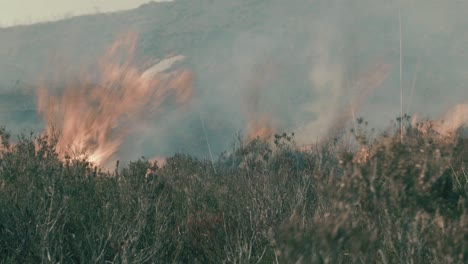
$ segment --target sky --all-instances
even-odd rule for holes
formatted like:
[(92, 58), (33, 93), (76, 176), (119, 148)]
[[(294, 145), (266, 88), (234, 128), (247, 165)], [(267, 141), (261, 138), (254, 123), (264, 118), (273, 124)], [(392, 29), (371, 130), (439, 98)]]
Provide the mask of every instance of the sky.
[[(98, 12), (109, 12), (134, 8), (152, 0), (0, 0), (0, 26), (9, 26), (21, 24), (28, 24), (46, 21), (62, 19), (67, 17)], [(171, 0), (157, 0), (154, 2), (169, 1)]]

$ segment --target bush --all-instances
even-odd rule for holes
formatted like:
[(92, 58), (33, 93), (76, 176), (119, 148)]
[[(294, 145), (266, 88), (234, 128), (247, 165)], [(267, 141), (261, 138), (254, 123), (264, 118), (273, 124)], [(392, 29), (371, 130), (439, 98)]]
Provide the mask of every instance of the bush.
[(361, 130), (355, 132), (356, 143), (344, 144), (342, 139), (334, 139), (315, 146), (308, 152), (301, 151), (295, 144), (293, 134), (276, 135), (271, 144), (257, 139), (247, 144), (243, 143), (230, 154), (225, 154), (215, 163), (180, 154), (168, 158), (166, 165), (161, 167), (143, 158), (113, 172), (103, 172), (85, 160), (60, 160), (55, 152), (54, 140), (46, 137), (21, 136), (15, 145), (9, 143), (10, 137), (4, 128), (0, 129), (2, 144), (0, 164), (0, 258), (2, 263), (35, 263), (39, 262), (82, 263), (218, 263), (222, 262), (243, 263), (467, 263), (468, 257), (466, 250), (467, 218), (467, 178), (466, 143), (462, 138), (445, 138), (435, 133), (420, 133), (417, 129), (408, 127), (403, 142), (397, 132), (378, 136), (372, 140)]

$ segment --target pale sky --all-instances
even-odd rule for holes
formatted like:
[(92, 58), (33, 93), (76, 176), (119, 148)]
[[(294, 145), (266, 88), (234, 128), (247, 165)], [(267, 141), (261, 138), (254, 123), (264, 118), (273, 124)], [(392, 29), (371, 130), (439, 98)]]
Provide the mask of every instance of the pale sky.
[[(150, 0), (0, 0), (0, 26), (8, 26), (20, 24), (28, 24), (51, 20), (56, 20), (71, 16), (90, 13), (103, 12), (108, 12), (135, 8), (143, 4), (152, 1)], [(157, 0), (154, 2), (169, 1), (167, 0)]]

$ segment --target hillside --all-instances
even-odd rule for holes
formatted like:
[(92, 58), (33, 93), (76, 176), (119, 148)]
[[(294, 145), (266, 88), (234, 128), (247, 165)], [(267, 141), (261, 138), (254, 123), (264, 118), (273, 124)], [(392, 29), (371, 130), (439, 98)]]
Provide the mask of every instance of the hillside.
[[(138, 154), (155, 155), (149, 150), (158, 148), (163, 155), (178, 151), (207, 155), (206, 145), (200, 124), (200, 116), (205, 120), (209, 139), (215, 152), (219, 153), (229, 147), (228, 141), (239, 131), (245, 131), (253, 110), (256, 119), (267, 115), (276, 131), (295, 131), (305, 144), (323, 137), (349, 110), (348, 106), (353, 104), (353, 115), (365, 117), (379, 127), (384, 126), (399, 113), (399, 31), (398, 6), (392, 3), (365, 0), (357, 2), (292, 0), (287, 4), (283, 1), (244, 0), (240, 1), (183, 0), (167, 3), (149, 3), (133, 10), (107, 14), (87, 15), (49, 23), (0, 29), (0, 84), (3, 98), (10, 98), (11, 93), (25, 97), (25, 102), (33, 102), (37, 80), (57, 73), (57, 68), (78, 69), (94, 62), (118, 36), (130, 30), (138, 33), (137, 57), (141, 59), (158, 60), (173, 55), (186, 56), (186, 64), (195, 74), (194, 107), (188, 112), (174, 114), (164, 120), (154, 120), (163, 131), (164, 142), (147, 141), (144, 148), (132, 151), (131, 158)], [(417, 112), (422, 116), (436, 117), (455, 104), (467, 102), (467, 95), (465, 86), (468, 54), (461, 52), (468, 40), (460, 32), (467, 19), (463, 14), (465, 3), (449, 3), (441, 7), (437, 1), (403, 1), (401, 7), (403, 36), (403, 81), (405, 108), (410, 114)], [(2, 104), (0, 122), (7, 122), (13, 131), (40, 129), (41, 124), (34, 112), (34, 104), (23, 105), (10, 101)], [(253, 107), (244, 105), (248, 97), (252, 97), (252, 91), (258, 99)], [(191, 131), (192, 136), (178, 131)]]

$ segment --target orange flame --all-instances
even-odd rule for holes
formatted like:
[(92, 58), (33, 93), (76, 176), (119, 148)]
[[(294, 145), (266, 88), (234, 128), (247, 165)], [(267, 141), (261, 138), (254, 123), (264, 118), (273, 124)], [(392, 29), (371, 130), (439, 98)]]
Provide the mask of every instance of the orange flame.
[(264, 115), (257, 118), (251, 119), (250, 119), (247, 126), (247, 141), (251, 141), (258, 138), (261, 140), (266, 140), (270, 139), (273, 135), (274, 134), (274, 130), (271, 125), (270, 123), (270, 119), (268, 116)]
[(468, 125), (468, 104), (459, 104), (447, 111), (444, 116), (434, 121), (430, 121), (421, 123), (418, 123), (418, 116), (417, 114), (413, 116), (411, 123), (413, 127), (417, 127), (422, 133), (427, 133), (430, 128), (443, 136), (453, 136), (458, 130), (464, 126)]
[(255, 139), (266, 140), (270, 139), (273, 135), (275, 131), (271, 121), (270, 115), (261, 112), (259, 108), (260, 104), (262, 90), (265, 89), (272, 80), (274, 75), (278, 70), (278, 65), (271, 63), (258, 65), (255, 69), (254, 75), (249, 84), (249, 90), (246, 96), (246, 106), (248, 117), (247, 131), (246, 140), (249, 142)]
[(156, 156), (149, 159), (150, 162), (156, 162), (159, 167), (161, 167), (165, 166), (167, 162), (167, 158), (163, 156)]
[(448, 134), (456, 132), (460, 128), (468, 124), (468, 104), (459, 104), (454, 107), (448, 112), (445, 115), (442, 119), (438, 121), (436, 129), (437, 129), (439, 133), (444, 134)]
[(143, 73), (134, 65), (133, 61), (137, 40), (137, 34), (130, 34), (112, 44), (98, 65), (98, 70), (91, 79), (88, 73), (75, 82), (68, 83), (60, 95), (51, 94), (48, 88), (44, 85), (39, 88), (38, 95), (38, 111), (47, 124), (46, 133), (58, 136), (57, 151), (62, 157), (81, 158), (87, 157), (89, 161), (104, 166), (116, 153), (126, 137), (132, 130), (132, 126), (146, 115), (161, 110), (163, 104), (170, 97), (178, 104), (183, 104), (189, 101), (192, 95), (192, 73), (186, 70), (173, 71), (169, 73), (157, 71)]

